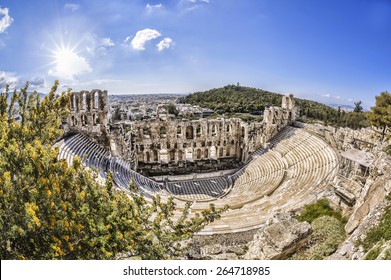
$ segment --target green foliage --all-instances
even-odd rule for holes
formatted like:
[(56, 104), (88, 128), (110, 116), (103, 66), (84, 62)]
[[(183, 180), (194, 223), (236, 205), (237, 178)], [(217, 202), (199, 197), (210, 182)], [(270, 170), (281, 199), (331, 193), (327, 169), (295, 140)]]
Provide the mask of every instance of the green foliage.
[(313, 231), (307, 243), (303, 249), (293, 255), (290, 259), (320, 260), (330, 255), (335, 252), (341, 242), (345, 239), (345, 235), (344, 226), (339, 220), (333, 217), (329, 216), (322, 216), (313, 220), (311, 224)]
[(343, 218), (341, 212), (333, 210), (330, 206), (329, 203), (330, 202), (326, 199), (321, 199), (316, 202), (315, 203), (306, 205), (301, 213), (298, 217), (299, 222), (300, 221), (306, 221), (310, 223), (311, 223), (316, 219), (322, 216), (330, 216), (335, 218), (339, 221), (343, 223), (347, 223), (346, 222), (345, 218)]
[[(57, 160), (58, 151), (52, 148), (52, 143), (64, 133), (60, 128), (61, 118), (67, 115), (68, 94), (56, 95), (57, 81), (48, 95), (41, 101), (37, 93), (27, 94), (28, 83), (19, 93), (14, 91), (9, 105), (7, 101), (9, 96), (8, 89), (0, 96), (0, 259), (112, 259), (121, 255), (146, 259), (160, 259), (173, 258), (181, 254), (184, 241), (209, 223), (219, 218), (224, 209), (217, 209), (212, 205), (210, 209), (190, 218), (188, 214), (190, 205), (186, 205), (181, 217), (177, 220), (173, 220), (176, 207), (171, 198), (164, 204), (158, 196), (148, 203), (142, 196), (114, 190), (112, 177), (110, 173), (104, 187), (98, 184), (96, 172), (85, 169), (78, 158), (74, 160), (72, 166), (68, 166), (65, 160)], [(15, 121), (14, 116), (19, 115), (23, 118), (20, 122)]]
[[(379, 224), (368, 231), (365, 238), (361, 243), (361, 244), (366, 252), (367, 251), (374, 247), (378, 242), (391, 240), (391, 205), (389, 204), (385, 209)], [(391, 200), (391, 195), (389, 195), (387, 200)]]
[[(227, 85), (222, 88), (218, 88), (202, 92), (196, 92), (182, 99), (181, 102), (200, 106), (212, 109), (219, 114), (227, 114), (240, 113), (239, 117), (244, 117), (246, 121), (259, 121), (259, 119), (246, 117), (249, 113), (256, 111), (261, 111), (271, 106), (281, 106), (282, 95), (258, 89), (234, 85)], [(295, 98), (296, 104), (300, 109), (300, 120), (308, 122), (314, 119), (323, 121), (327, 125), (345, 126), (350, 127), (355, 129), (368, 126), (369, 125), (366, 114), (362, 112), (361, 101), (356, 102), (356, 112), (351, 112), (347, 113), (317, 102), (303, 99)]]
[(375, 106), (371, 107), (371, 111), (369, 115), (369, 119), (372, 125), (373, 125), (378, 128), (382, 129), (382, 140), (384, 139), (385, 131), (387, 127), (391, 127), (391, 94), (387, 92), (383, 92), (378, 96), (376, 96), (376, 102)]

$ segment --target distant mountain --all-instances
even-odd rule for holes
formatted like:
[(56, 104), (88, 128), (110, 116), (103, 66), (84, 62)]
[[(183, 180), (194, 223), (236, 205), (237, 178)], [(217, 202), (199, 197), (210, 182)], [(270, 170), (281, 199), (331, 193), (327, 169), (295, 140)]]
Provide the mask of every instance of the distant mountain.
[(353, 111), (355, 107), (351, 105), (343, 104), (333, 104), (325, 103), (325, 104), (334, 108), (338, 109), (339, 106), (342, 110), (346, 111), (350, 112), (348, 111)]

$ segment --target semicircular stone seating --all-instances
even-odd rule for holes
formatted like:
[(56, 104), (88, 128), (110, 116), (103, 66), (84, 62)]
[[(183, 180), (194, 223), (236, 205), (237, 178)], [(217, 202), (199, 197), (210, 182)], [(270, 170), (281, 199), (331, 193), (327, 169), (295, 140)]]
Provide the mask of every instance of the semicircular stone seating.
[[(170, 196), (174, 196), (179, 210), (184, 206), (185, 201), (194, 201), (191, 210), (192, 214), (209, 208), (209, 204), (214, 203), (218, 208), (228, 204), (231, 208), (222, 215), (221, 219), (212, 223), (202, 230), (199, 234), (211, 234), (237, 232), (258, 228), (276, 212), (296, 209), (315, 200), (316, 194), (321, 188), (323, 183), (336, 175), (338, 162), (337, 154), (326, 142), (302, 129), (290, 127), (286, 127), (270, 141), (268, 149), (259, 149), (253, 153), (251, 160), (233, 174), (223, 177), (172, 182), (159, 183), (131, 169), (130, 163), (118, 157), (110, 157), (110, 153), (82, 134), (78, 134), (65, 138), (59, 150), (59, 159), (66, 159), (70, 165), (75, 156), (82, 157), (85, 165), (99, 169), (103, 177), (108, 170), (112, 171), (114, 182), (120, 188), (127, 190), (132, 180), (138, 188), (140, 193), (144, 193), (147, 198), (158, 194), (162, 196), (163, 200)], [(177, 217), (181, 214), (178, 210)]]

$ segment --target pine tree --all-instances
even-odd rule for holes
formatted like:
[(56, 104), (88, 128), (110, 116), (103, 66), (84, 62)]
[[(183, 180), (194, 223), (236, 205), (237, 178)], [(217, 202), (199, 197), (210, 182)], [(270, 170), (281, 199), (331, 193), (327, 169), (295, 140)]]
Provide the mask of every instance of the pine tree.
[(187, 215), (191, 204), (187, 204), (180, 219), (174, 222), (173, 218), (176, 206), (172, 198), (164, 204), (158, 196), (148, 204), (144, 197), (133, 193), (127, 194), (114, 188), (111, 174), (109, 174), (104, 187), (97, 183), (97, 172), (85, 169), (77, 157), (71, 167), (63, 160), (58, 160), (58, 151), (52, 148), (52, 144), (62, 135), (61, 119), (67, 115), (67, 106), (69, 99), (69, 93), (56, 94), (58, 83), (57, 81), (47, 96), (42, 101), (36, 92), (28, 95), (28, 83), (20, 92), (14, 91), (10, 99), (8, 87), (0, 96), (0, 259), (113, 259), (121, 255), (145, 259), (163, 259), (174, 258), (182, 254), (186, 247), (183, 242), (206, 225), (218, 218), (225, 209), (215, 209), (212, 204), (210, 209), (192, 218)]
[(370, 122), (376, 127), (382, 129), (382, 135), (381, 139), (383, 140), (385, 135), (385, 132), (387, 127), (391, 127), (391, 94), (387, 92), (383, 92), (378, 96), (376, 96), (376, 102), (375, 106), (371, 107), (371, 111), (369, 115)]

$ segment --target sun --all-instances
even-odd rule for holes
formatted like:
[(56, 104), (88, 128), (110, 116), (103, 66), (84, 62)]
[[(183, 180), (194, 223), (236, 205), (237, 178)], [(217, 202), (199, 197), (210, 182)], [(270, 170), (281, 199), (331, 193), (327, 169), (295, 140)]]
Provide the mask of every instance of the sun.
[(92, 71), (91, 67), (85, 58), (75, 51), (75, 48), (61, 46), (52, 51), (52, 55), (54, 67), (49, 74), (63, 78), (73, 80), (74, 76), (83, 73), (87, 73)]

